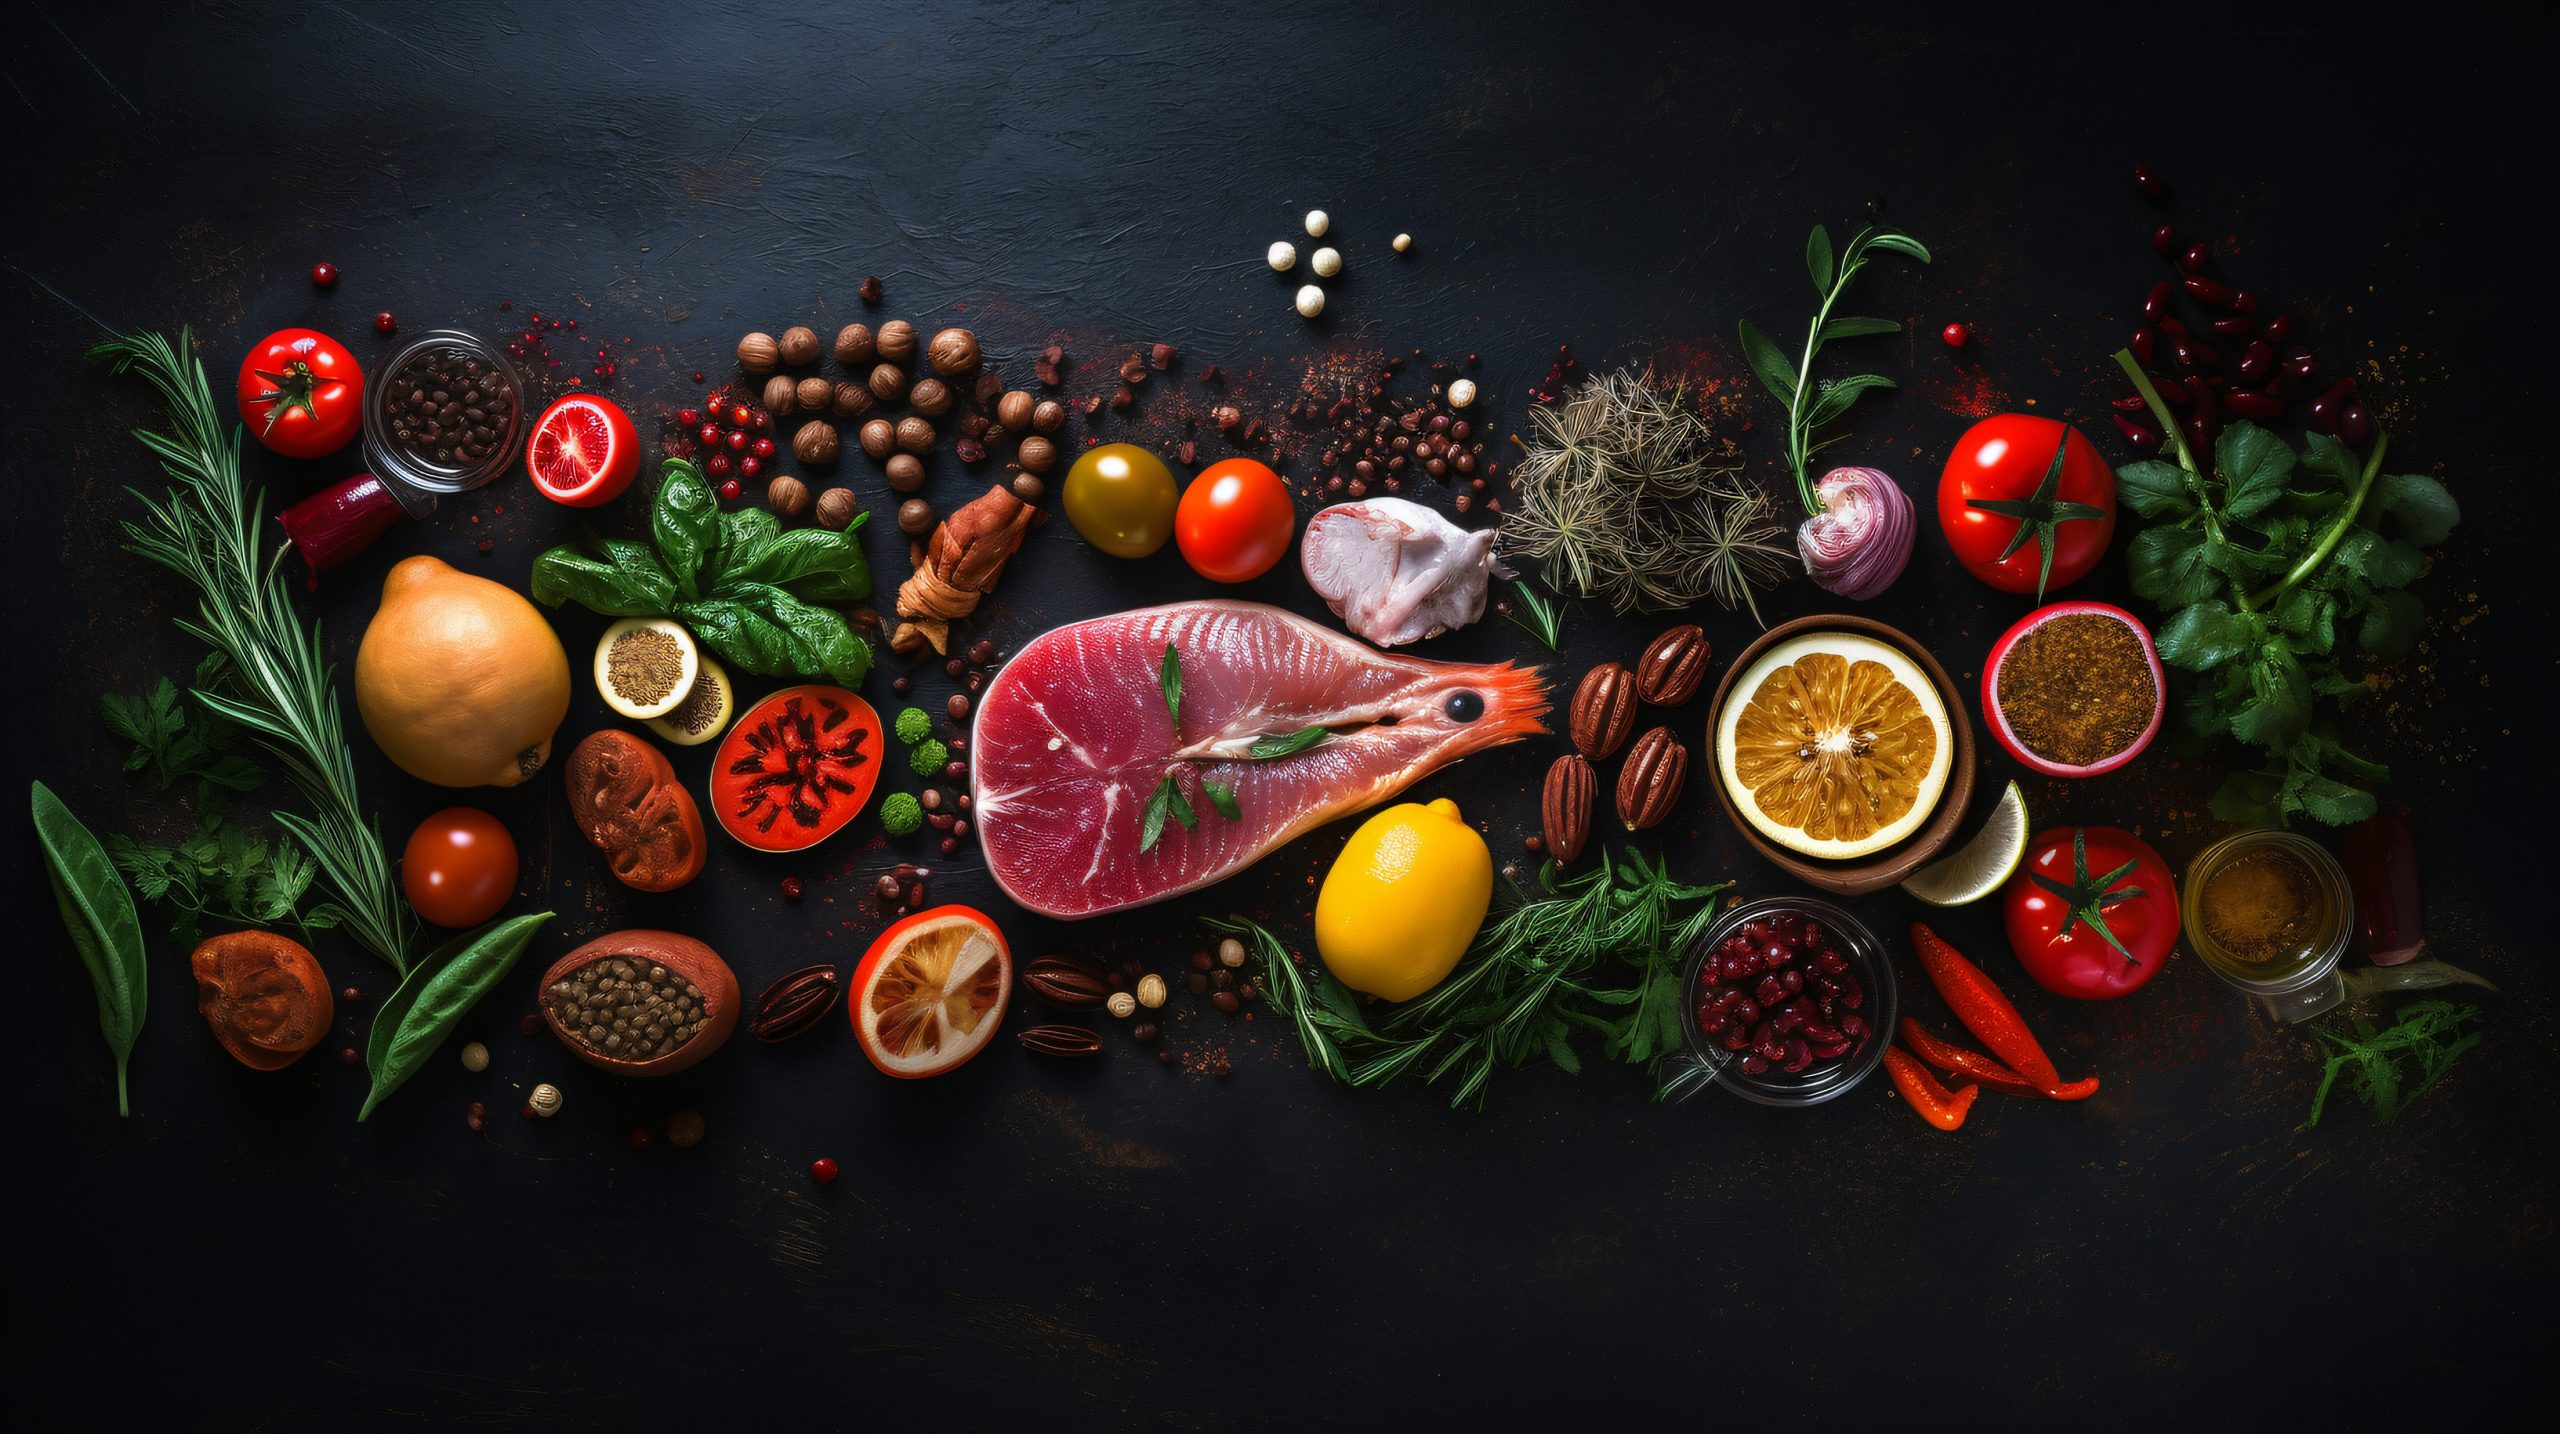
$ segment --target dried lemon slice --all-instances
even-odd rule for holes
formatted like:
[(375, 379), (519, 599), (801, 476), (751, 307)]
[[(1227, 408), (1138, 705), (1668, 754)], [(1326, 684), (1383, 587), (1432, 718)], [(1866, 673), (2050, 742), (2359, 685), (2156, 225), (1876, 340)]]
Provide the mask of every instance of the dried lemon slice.
[(1877, 852), (1908, 837), (1929, 818), (1947, 784), (1954, 750), (1947, 711), (1933, 684), (1908, 655), (1889, 644), (1856, 633), (1811, 632), (1772, 646), (1739, 677), (1718, 720), (1719, 773), (1734, 806), (1761, 833), (1784, 848), (1822, 859), (1851, 859)]

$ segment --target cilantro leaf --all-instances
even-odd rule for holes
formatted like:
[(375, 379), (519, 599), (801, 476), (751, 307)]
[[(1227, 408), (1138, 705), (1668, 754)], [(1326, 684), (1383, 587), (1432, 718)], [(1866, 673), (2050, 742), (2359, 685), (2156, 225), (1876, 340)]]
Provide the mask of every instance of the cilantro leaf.
[(2225, 483), (2221, 508), (2226, 518), (2241, 519), (2260, 513), (2283, 498), (2296, 461), (2294, 453), (2273, 434), (2248, 422), (2234, 422), (2224, 429), (2216, 442), (2215, 461)]
[(2372, 502), (2377, 510), (2390, 516), (2404, 540), (2422, 547), (2436, 547), (2446, 542), (2460, 515), (2459, 504), (2441, 482), (2429, 476), (2401, 474), (2378, 476)]
[(2173, 464), (2155, 459), (2131, 463), (2116, 469), (2117, 495), (2120, 504), (2143, 517), (2182, 516), (2194, 510), (2185, 472)]
[(2172, 665), (2192, 671), (2209, 671), (2244, 654), (2255, 641), (2251, 623), (2218, 599), (2208, 599), (2178, 610), (2159, 630), (2154, 640), (2161, 659)]

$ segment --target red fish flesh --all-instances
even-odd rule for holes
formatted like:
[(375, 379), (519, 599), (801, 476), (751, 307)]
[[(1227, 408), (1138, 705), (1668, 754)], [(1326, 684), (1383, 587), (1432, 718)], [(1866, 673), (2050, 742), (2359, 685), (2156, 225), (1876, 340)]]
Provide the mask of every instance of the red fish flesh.
[[(984, 694), (972, 725), (973, 814), (991, 871), (1008, 896), (1028, 910), (1061, 918), (1086, 917), (1162, 900), (1217, 882), (1324, 822), (1383, 802), (1425, 775), (1474, 752), (1544, 731), (1545, 691), (1533, 667), (1439, 662), (1388, 655), (1274, 606), (1198, 600), (1065, 625), (1036, 638), (1005, 664)], [(1165, 819), (1155, 845), (1141, 852), (1149, 804), (1168, 775), (1197, 821), (1191, 829)], [(1161, 677), (1167, 645), (1178, 653), (1181, 685), (1179, 729), (1169, 712)], [(1312, 728), (1326, 737), (1288, 755), (1255, 759), (1251, 750)], [(1232, 792), (1234, 818), (1220, 814), (1209, 787)]]

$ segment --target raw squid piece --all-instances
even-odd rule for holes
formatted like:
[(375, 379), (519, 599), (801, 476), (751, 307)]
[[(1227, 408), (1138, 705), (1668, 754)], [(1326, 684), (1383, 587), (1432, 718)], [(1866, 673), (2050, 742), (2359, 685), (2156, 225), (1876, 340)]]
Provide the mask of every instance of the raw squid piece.
[[(1145, 609), (1063, 626), (1035, 639), (1005, 664), (984, 695), (972, 726), (973, 812), (992, 875), (1016, 904), (1050, 917), (1082, 918), (1158, 901), (1220, 881), (1317, 825), (1385, 801), (1422, 777), (1468, 754), (1544, 731), (1545, 691), (1534, 669), (1393, 657), (1274, 606), (1203, 600)], [(1198, 818), (1193, 830), (1167, 820), (1155, 846), (1139, 851), (1149, 798), (1168, 773)], [(1246, 756), (1255, 741), (1325, 727), (1327, 739), (1293, 755), (1259, 761)], [(1169, 715), (1159, 677), (1167, 645), (1178, 651), (1183, 684), (1179, 730)], [(1208, 782), (1233, 791), (1239, 818), (1221, 816), (1203, 788)]]
[(1301, 565), (1311, 586), (1356, 635), (1383, 646), (1403, 645), (1471, 624), (1482, 616), (1490, 576), (1512, 576), (1495, 558), (1496, 530), (1465, 531), (1434, 510), (1403, 499), (1382, 498), (1327, 507), (1309, 521), (1301, 545)]

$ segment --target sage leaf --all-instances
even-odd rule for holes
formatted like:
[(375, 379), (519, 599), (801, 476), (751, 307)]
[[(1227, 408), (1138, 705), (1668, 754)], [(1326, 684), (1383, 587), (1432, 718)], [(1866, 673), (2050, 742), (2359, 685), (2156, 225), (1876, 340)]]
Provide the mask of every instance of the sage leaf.
[(546, 912), (525, 915), (457, 936), (416, 964), (376, 1012), (365, 1057), (372, 1084), (358, 1114), (359, 1123), (422, 1067), (468, 1011), (513, 968), (536, 932), (554, 913)]
[(1873, 374), (1851, 376), (1822, 384), (1808, 416), (1808, 424), (1818, 428), (1843, 416), (1861, 394), (1872, 390), (1896, 388), (1896, 384), (1889, 378)]
[(1298, 754), (1321, 744), (1332, 735), (1327, 727), (1316, 725), (1283, 734), (1269, 735), (1255, 739), (1245, 754), (1249, 760), (1273, 760)]
[(128, 1071), (130, 1054), (147, 1014), (147, 960), (138, 913), (131, 894), (100, 842), (41, 780), (31, 784), (32, 818), (60, 915), (96, 991), (101, 1032), (116, 1060), (118, 1114), (129, 1117)]
[(1817, 342), (1828, 343), (1832, 340), (1900, 333), (1903, 327), (1898, 321), (1869, 317), (1840, 317), (1825, 322), (1818, 332)]
[(1772, 340), (1745, 319), (1739, 326), (1740, 341), (1747, 361), (1754, 372), (1780, 403), (1791, 405), (1795, 402), (1797, 386), (1793, 367)]
[(1178, 738), (1180, 728), (1180, 712), (1182, 692), (1182, 680), (1178, 650), (1169, 642), (1164, 649), (1160, 671), (1160, 686), (1172, 726)]
[(1197, 815), (1182, 794), (1173, 772), (1168, 771), (1162, 777), (1150, 797), (1142, 817), (1140, 853), (1144, 854), (1158, 843), (1168, 818), (1177, 822), (1186, 830), (1196, 829)]
[(1836, 277), (1835, 258), (1832, 242), (1825, 226), (1818, 224), (1813, 227), (1807, 243), (1806, 260), (1814, 288), (1818, 294), (1828, 297)]
[(1221, 816), (1229, 820), (1241, 820), (1243, 814), (1233, 786), (1204, 780), (1202, 784), (1202, 790), (1212, 806)]
[(1931, 254), (1922, 243), (1909, 235), (1895, 232), (1878, 232), (1868, 241), (1872, 247), (1898, 253), (1925, 264), (1931, 262)]

